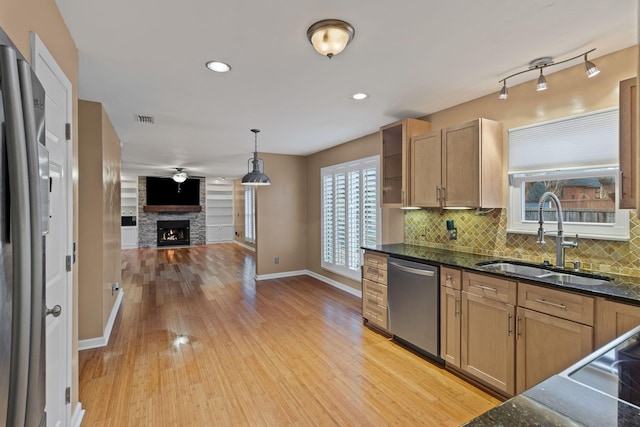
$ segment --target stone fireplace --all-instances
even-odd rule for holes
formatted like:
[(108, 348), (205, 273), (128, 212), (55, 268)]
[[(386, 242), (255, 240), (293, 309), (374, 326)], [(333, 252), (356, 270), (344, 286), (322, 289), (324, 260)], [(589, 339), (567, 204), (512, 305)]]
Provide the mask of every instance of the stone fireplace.
[(166, 246), (179, 246), (190, 245), (190, 220), (176, 220), (166, 221), (157, 220), (157, 247)]

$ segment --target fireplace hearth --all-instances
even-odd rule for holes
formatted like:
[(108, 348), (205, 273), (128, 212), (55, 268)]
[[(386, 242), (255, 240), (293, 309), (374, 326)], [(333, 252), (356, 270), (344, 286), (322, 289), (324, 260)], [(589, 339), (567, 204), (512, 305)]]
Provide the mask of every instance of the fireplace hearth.
[(190, 220), (181, 220), (163, 221), (157, 220), (157, 247), (166, 246), (179, 246), (190, 245)]

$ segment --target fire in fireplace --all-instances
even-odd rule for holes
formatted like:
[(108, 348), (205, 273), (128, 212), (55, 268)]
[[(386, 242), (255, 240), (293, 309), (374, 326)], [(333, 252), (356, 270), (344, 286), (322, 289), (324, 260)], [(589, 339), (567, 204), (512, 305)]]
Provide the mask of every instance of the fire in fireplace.
[(176, 220), (172, 221), (157, 221), (157, 247), (165, 246), (190, 245), (190, 224), (189, 220)]

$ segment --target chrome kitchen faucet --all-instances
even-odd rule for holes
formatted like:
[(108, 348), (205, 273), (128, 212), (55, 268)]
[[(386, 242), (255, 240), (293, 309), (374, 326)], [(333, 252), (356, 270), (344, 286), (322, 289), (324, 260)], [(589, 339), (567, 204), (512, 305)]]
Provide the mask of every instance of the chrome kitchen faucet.
[(565, 268), (565, 248), (574, 248), (578, 247), (579, 238), (577, 233), (576, 236), (576, 241), (568, 241), (564, 240), (563, 223), (562, 210), (560, 202), (557, 196), (552, 192), (545, 192), (541, 197), (539, 203), (539, 223), (537, 243), (541, 244), (545, 244), (544, 237), (545, 232), (543, 226), (544, 222), (543, 215), (543, 206), (544, 202), (547, 198), (551, 198), (555, 204), (556, 208), (557, 220), (556, 251), (556, 267), (561, 268)]

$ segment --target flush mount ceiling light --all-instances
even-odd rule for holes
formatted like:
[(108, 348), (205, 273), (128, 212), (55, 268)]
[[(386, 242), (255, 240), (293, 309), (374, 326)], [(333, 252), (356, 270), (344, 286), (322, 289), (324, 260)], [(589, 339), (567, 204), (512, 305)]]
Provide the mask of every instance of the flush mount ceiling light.
[(208, 61), (205, 65), (206, 65), (206, 67), (212, 71), (220, 73), (225, 73), (231, 70), (231, 67), (227, 64), (223, 62), (217, 61)]
[(351, 98), (355, 100), (363, 100), (367, 98), (368, 98), (369, 95), (365, 93), (356, 93), (352, 95)]
[(187, 173), (183, 171), (183, 168), (176, 168), (176, 172), (173, 174), (172, 179), (179, 184), (185, 182), (188, 177)]
[(548, 86), (543, 71), (545, 68), (565, 63), (583, 57), (585, 65), (585, 71), (588, 78), (590, 78), (600, 73), (600, 71), (596, 65), (587, 59), (588, 54), (596, 50), (595, 48), (574, 57), (555, 63), (551, 57), (544, 57), (536, 59), (530, 62), (528, 69), (512, 74), (500, 80), (499, 83), (503, 83), (503, 86), (498, 97), (501, 100), (506, 100), (508, 97), (508, 91), (506, 83), (508, 79), (527, 72), (539, 70), (540, 74), (537, 80), (536, 87), (536, 91), (541, 91), (546, 90)]
[(321, 54), (330, 58), (342, 52), (345, 48), (353, 39), (355, 32), (353, 27), (348, 23), (344, 21), (335, 19), (327, 19), (316, 22), (308, 28), (307, 36), (316, 51)]
[(270, 178), (264, 174), (264, 163), (262, 159), (258, 158), (257, 147), (257, 134), (261, 131), (258, 129), (250, 129), (254, 133), (255, 145), (254, 157), (248, 160), (248, 173), (242, 178), (241, 185), (247, 185), (258, 186), (271, 185)]

